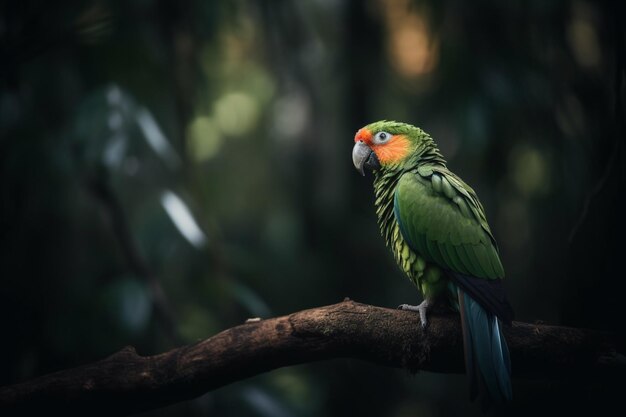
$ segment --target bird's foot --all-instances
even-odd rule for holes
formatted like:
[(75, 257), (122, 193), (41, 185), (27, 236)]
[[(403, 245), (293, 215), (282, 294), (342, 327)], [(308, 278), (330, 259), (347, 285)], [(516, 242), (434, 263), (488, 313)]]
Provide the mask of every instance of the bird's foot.
[(406, 304), (402, 304), (398, 306), (398, 309), (408, 311), (412, 311), (420, 313), (420, 319), (422, 328), (425, 328), (427, 324), (427, 309), (432, 305), (428, 299), (424, 299), (418, 306)]

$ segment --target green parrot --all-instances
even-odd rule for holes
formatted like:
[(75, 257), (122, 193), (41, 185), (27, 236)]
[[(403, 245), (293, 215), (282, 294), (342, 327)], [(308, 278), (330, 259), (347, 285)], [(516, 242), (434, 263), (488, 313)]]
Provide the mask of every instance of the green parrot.
[(380, 121), (365, 126), (356, 133), (352, 156), (355, 167), (364, 176), (364, 168), (374, 171), (375, 208), (381, 233), (399, 265), (423, 295), (423, 302), (416, 306), (402, 304), (398, 308), (419, 312), (422, 326), (427, 325), (427, 309), (440, 300), (461, 313), (466, 366), (470, 382), (470, 394), (473, 401), (479, 393), (487, 403), (500, 403), (511, 399), (510, 358), (500, 321), (510, 325), (514, 313), (506, 298), (502, 284), (504, 270), (498, 254), (497, 245), (486, 219), (485, 212), (474, 191), (447, 167), (446, 162), (432, 138), (421, 129), (408, 124), (391, 121)]

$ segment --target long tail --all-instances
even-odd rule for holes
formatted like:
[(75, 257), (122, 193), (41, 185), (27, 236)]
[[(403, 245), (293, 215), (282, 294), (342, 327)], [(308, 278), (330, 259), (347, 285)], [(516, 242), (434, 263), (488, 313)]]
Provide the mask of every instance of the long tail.
[(511, 378), (511, 368), (508, 348), (501, 332), (498, 318), (484, 309), (481, 305), (461, 289), (457, 288), (459, 307), (462, 322), (466, 367), (470, 382), (470, 396), (473, 401), (480, 393), (485, 393), (484, 398), (486, 407), (491, 402), (498, 404), (512, 399)]

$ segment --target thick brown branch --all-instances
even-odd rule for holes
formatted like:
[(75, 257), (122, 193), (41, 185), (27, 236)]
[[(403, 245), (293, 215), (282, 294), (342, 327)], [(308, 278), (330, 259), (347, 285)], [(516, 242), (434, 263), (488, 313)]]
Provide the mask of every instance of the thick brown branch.
[[(352, 357), (413, 371), (421, 370), (450, 373), (464, 372), (460, 323), (456, 315), (431, 316), (428, 328), (421, 330), (418, 314), (345, 301), (338, 304), (298, 312), (290, 315), (237, 326), (196, 344), (181, 347), (159, 355), (142, 357), (129, 347), (101, 361), (77, 368), (62, 371), (19, 384), (0, 388), (0, 407), (5, 411), (21, 412), (62, 410), (66, 413), (77, 414), (88, 410), (88, 414), (121, 415), (156, 408), (191, 398), (238, 380), (281, 367), (308, 362), (341, 357)], [(590, 330), (515, 322), (511, 327), (505, 330), (512, 358), (514, 376), (550, 378), (558, 378), (575, 373), (623, 372), (624, 340), (617, 336)]]

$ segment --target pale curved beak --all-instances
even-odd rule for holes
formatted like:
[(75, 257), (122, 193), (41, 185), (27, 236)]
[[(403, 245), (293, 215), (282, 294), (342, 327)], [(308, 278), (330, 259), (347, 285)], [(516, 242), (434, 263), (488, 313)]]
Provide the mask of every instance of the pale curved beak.
[(370, 147), (366, 145), (363, 141), (358, 141), (353, 148), (352, 155), (353, 163), (355, 167), (359, 173), (364, 176), (364, 168), (368, 169), (373, 170), (379, 169), (381, 166), (375, 152), (372, 151)]

